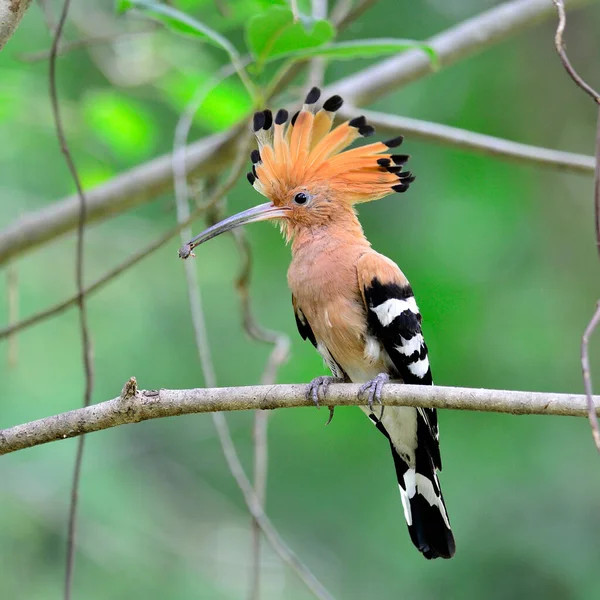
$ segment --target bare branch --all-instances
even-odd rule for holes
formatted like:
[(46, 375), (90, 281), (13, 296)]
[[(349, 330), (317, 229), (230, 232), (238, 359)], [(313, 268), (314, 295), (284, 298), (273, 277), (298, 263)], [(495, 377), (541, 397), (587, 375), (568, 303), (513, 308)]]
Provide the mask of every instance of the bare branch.
[[(264, 510), (266, 510), (266, 495), (268, 472), (268, 422), (269, 412), (258, 410), (254, 414), (254, 419), (252, 436), (254, 449), (253, 478), (253, 488), (257, 501)], [(248, 596), (249, 600), (260, 600), (261, 567), (261, 531), (258, 519), (252, 518), (251, 572)]]
[(20, 22), (31, 3), (31, 0), (0, 0), (0, 52), (16, 30)]
[(594, 182), (594, 199), (595, 221), (596, 243), (598, 253), (600, 254), (600, 107), (598, 111), (596, 134), (596, 153), (595, 157), (596, 163)]
[[(173, 227), (159, 238), (140, 250), (134, 253), (114, 268), (84, 289), (83, 293), (86, 297), (99, 290), (106, 284), (162, 247), (174, 238), (182, 228), (188, 225), (205, 212), (206, 207), (217, 203), (237, 182), (237, 178), (232, 175), (237, 172), (234, 167), (231, 174), (223, 184), (214, 193), (207, 204), (196, 208), (184, 222)], [(6, 328), (0, 330), (0, 340), (16, 332), (34, 325), (60, 313), (77, 303), (80, 294), (76, 294), (69, 298)]]
[[(337, 20), (337, 29), (343, 29), (351, 23), (357, 20), (365, 12), (378, 2), (378, 0), (360, 0), (353, 8), (341, 5), (341, 8), (335, 7), (335, 10), (331, 17)], [(337, 13), (346, 9), (348, 8), (347, 12), (341, 14)]]
[[(548, 0), (511, 0), (460, 23), (433, 37), (425, 42), (437, 52), (439, 64), (444, 68), (479, 52), (552, 16), (553, 12), (552, 6)], [(434, 68), (427, 54), (420, 50), (411, 50), (386, 60), (346, 78), (328, 87), (328, 91), (333, 90), (353, 104), (360, 106), (370, 103), (382, 96), (434, 72)], [(573, 0), (567, 4), (572, 8), (585, 6), (596, 0)]]
[[(125, 172), (102, 185), (86, 192), (87, 208), (87, 224), (113, 216), (156, 198), (159, 194), (172, 189), (172, 155), (167, 154)], [(0, 233), (0, 266), (12, 257), (22, 254), (76, 227), (78, 216), (78, 196), (71, 196), (45, 208), (22, 217)], [(188, 175), (203, 175), (220, 172), (228, 164), (235, 151), (235, 139), (239, 132), (239, 128), (233, 128), (227, 132), (213, 135), (203, 139), (189, 146), (187, 152)]]
[(595, 409), (590, 369), (588, 349), (589, 339), (600, 322), (600, 301), (596, 305), (596, 310), (585, 331), (582, 337), (581, 352), (581, 359), (583, 376), (588, 412), (588, 417), (592, 431), (594, 442), (597, 449), (600, 453), (600, 432), (597, 415)]
[[(587, 326), (582, 337), (581, 350), (581, 359), (583, 378), (588, 408), (588, 417), (592, 431), (594, 442), (599, 453), (600, 451), (600, 429), (597, 416), (594, 410), (593, 397), (593, 391), (590, 370), (588, 350), (589, 340), (600, 322), (600, 301), (598, 301), (595, 312)], [(596, 167), (594, 185), (594, 197), (596, 240), (597, 249), (600, 253), (600, 108), (599, 110), (596, 135)]]
[[(323, 57), (314, 57), (309, 63), (307, 82), (306, 89), (312, 89), (312, 87), (322, 87), (326, 68), (326, 62)], [(327, 18), (328, 8), (328, 0), (311, 0), (312, 18), (316, 20)]]
[[(19, 298), (18, 271), (15, 264), (9, 264), (6, 272), (7, 286), (8, 322), (10, 326), (18, 321), (19, 307)], [(9, 367), (15, 367), (17, 363), (18, 351), (18, 339), (15, 333), (8, 337), (8, 363)]]
[(229, 468), (242, 492), (247, 506), (252, 516), (257, 522), (271, 545), (277, 553), (292, 569), (298, 575), (311, 591), (315, 597), (321, 600), (333, 600), (332, 596), (296, 556), (283, 540), (264, 512), (250, 482), (244, 472), (226, 424), (225, 417), (221, 412), (217, 412), (213, 416)]
[[(559, 20), (555, 36), (555, 47), (565, 69), (573, 81), (599, 105), (597, 120), (594, 189), (595, 228), (597, 249), (600, 253), (600, 95), (580, 77), (571, 64), (568, 57), (564, 46), (563, 35), (566, 25), (566, 16), (563, 0), (552, 0), (558, 12)], [(587, 326), (582, 337), (581, 348), (581, 363), (588, 410), (588, 416), (596, 449), (600, 454), (600, 429), (594, 405), (588, 351), (589, 340), (600, 321), (600, 301), (598, 301), (595, 312)]]
[[(56, 73), (57, 53), (70, 5), (70, 0), (64, 0), (58, 22), (54, 34), (49, 57), (49, 91), (56, 132), (61, 151), (76, 187), (78, 202), (77, 237), (75, 269), (75, 277), (77, 292), (77, 303), (79, 311), (79, 323), (82, 341), (82, 353), (85, 383), (83, 407), (90, 405), (93, 388), (94, 374), (91, 343), (84, 292), (84, 238), (86, 219), (86, 200), (80, 178), (70, 151), (64, 130), (57, 92)], [(65, 600), (71, 600), (75, 555), (75, 545), (80, 479), (83, 459), (85, 438), (81, 436), (78, 441), (72, 480), (68, 521), (64, 596)]]
[[(189, 389), (181, 390), (139, 390), (126, 401), (118, 397), (108, 401), (5, 429), (0, 431), (0, 455), (121, 425), (140, 422), (145, 420), (189, 414), (244, 410), (268, 410), (282, 408), (314, 407), (312, 400), (306, 398), (306, 385), (301, 384), (285, 385)], [(382, 405), (421, 407), (503, 413), (521, 415), (588, 416), (586, 395), (433, 386), (420, 386), (390, 383), (385, 386), (382, 393)], [(361, 406), (365, 402), (357, 398), (360, 384), (331, 384), (328, 390), (327, 403), (333, 406)], [(600, 396), (594, 396), (593, 400), (597, 415), (600, 410)]]
[[(427, 43), (434, 47), (443, 66), (447, 66), (480, 51), (548, 18), (552, 13), (552, 6), (548, 0), (513, 0), (482, 13), (431, 38)], [(165, 155), (137, 167), (88, 192), (88, 223), (109, 217), (151, 200), (172, 186), (172, 160), (170, 155)], [(428, 57), (422, 51), (414, 50), (384, 61), (330, 85), (327, 91), (343, 95), (347, 102), (358, 106), (371, 102), (389, 92), (431, 73), (432, 68)], [(77, 200), (72, 196), (18, 220), (0, 233), (0, 266), (10, 258), (22, 254), (74, 228), (77, 221)], [(240, 131), (237, 126), (227, 132), (210, 136), (191, 145), (188, 149), (188, 174), (206, 174), (220, 171), (235, 153), (231, 143)], [(595, 0), (572, 0), (568, 6), (583, 6)]]
[(561, 60), (565, 69), (573, 81), (598, 104), (600, 104), (600, 95), (588, 84), (584, 81), (571, 64), (566, 52), (563, 39), (563, 35), (566, 25), (566, 14), (563, 0), (553, 0), (559, 16), (559, 21), (555, 35), (555, 46)]
[[(414, 139), (435, 142), (447, 146), (476, 152), (482, 154), (515, 162), (550, 167), (557, 170), (593, 175), (596, 163), (594, 157), (590, 156), (533, 146), (445, 125), (406, 117), (364, 110), (360, 112), (365, 115), (369, 122), (379, 130), (394, 133), (410, 134)], [(344, 118), (356, 115), (357, 108), (350, 106), (343, 106), (338, 113)]]

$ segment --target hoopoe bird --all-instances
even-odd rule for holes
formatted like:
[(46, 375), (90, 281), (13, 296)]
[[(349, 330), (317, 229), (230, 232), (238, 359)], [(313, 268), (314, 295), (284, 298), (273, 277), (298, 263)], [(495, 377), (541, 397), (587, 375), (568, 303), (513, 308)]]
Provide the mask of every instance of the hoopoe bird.
[(374, 129), (360, 116), (331, 129), (335, 114), (344, 101), (338, 96), (330, 97), (318, 111), (319, 88), (311, 89), (301, 110), (290, 119), (287, 110), (279, 110), (274, 119), (270, 109), (255, 113), (252, 125), (259, 145), (251, 154), (252, 170), (247, 176), (252, 187), (270, 201), (226, 219), (202, 232), (180, 250), (180, 257), (187, 258), (196, 246), (238, 226), (264, 220), (277, 220), (287, 242), (291, 242), (292, 260), (287, 274), (299, 334), (315, 346), (334, 376), (314, 378), (307, 391), (318, 406), (332, 380), (363, 383), (360, 389), (368, 401), (361, 407), (379, 431), (387, 438), (392, 452), (405, 517), (412, 542), (427, 559), (452, 557), (456, 548), (436, 470), (442, 470), (436, 409), (386, 406), (373, 412), (374, 401), (381, 401), (381, 388), (390, 378), (410, 384), (433, 385), (428, 354), (421, 327), (422, 318), (407, 278), (392, 260), (374, 251), (365, 236), (354, 209), (355, 204), (380, 199), (394, 192), (404, 193), (416, 177), (403, 169), (410, 156), (393, 152), (403, 142), (403, 136), (346, 150), (356, 139), (373, 135)]

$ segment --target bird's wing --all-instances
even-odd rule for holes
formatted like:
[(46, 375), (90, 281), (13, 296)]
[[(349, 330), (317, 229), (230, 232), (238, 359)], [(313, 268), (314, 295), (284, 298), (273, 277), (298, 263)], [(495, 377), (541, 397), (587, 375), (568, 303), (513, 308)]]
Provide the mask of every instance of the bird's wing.
[(312, 344), (317, 348), (317, 342), (314, 334), (304, 314), (297, 304), (296, 299), (292, 294), (292, 303), (294, 311), (297, 327), (299, 332), (301, 336), (304, 340), (309, 339)]
[[(439, 556), (450, 557), (454, 552), (454, 543), (436, 471), (441, 468), (437, 417), (435, 409), (424, 408), (410, 409), (399, 407), (386, 407), (380, 422), (375, 415), (369, 415), (379, 430), (387, 436), (391, 445), (407, 521), (412, 540), (427, 558)], [(408, 281), (395, 263), (372, 250), (361, 257), (357, 266), (359, 284), (367, 315), (368, 333), (382, 345), (403, 382), (411, 384), (433, 385), (427, 350), (421, 328), (421, 316)]]
[(298, 330), (301, 336), (304, 340), (308, 339), (317, 350), (332, 373), (334, 377), (342, 379), (348, 379), (347, 375), (331, 354), (325, 344), (318, 342), (308, 321), (302, 310), (298, 305), (294, 296), (292, 296), (292, 301)]
[[(366, 309), (369, 334), (376, 338), (385, 349), (403, 382), (409, 384), (432, 385), (432, 378), (427, 349), (421, 327), (422, 318), (415, 300), (411, 286), (406, 278), (394, 262), (375, 252), (369, 252), (361, 257), (358, 263), (358, 278)], [(418, 410), (429, 433), (427, 442), (436, 467), (441, 470), (441, 462), (438, 443), (439, 437), (436, 409), (424, 408)]]

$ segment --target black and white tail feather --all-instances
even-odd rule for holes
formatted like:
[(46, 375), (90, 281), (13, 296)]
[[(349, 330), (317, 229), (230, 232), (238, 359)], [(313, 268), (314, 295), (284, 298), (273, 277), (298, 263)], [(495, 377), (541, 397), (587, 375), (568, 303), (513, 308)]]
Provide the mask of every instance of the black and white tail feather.
[[(369, 416), (380, 432), (388, 438), (393, 456), (405, 516), (412, 541), (428, 560), (439, 557), (450, 558), (455, 552), (455, 543), (436, 471), (442, 468), (439, 446), (439, 435), (436, 410), (427, 408), (387, 407), (382, 415), (370, 413)], [(374, 277), (371, 282), (363, 291), (368, 311), (369, 333), (381, 343), (390, 359), (396, 372), (390, 374), (409, 384), (433, 385), (425, 341), (421, 329), (421, 317), (410, 285), (400, 286), (393, 283), (382, 284)]]

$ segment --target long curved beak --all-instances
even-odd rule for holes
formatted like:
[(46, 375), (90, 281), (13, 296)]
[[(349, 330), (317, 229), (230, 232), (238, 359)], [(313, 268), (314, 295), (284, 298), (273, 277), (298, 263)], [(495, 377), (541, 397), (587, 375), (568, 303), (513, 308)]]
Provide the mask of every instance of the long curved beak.
[(249, 223), (281, 218), (285, 217), (290, 210), (287, 208), (274, 206), (271, 202), (267, 202), (227, 218), (212, 226), (193, 238), (192, 240), (180, 248), (179, 253), (180, 258), (185, 259), (192, 255), (192, 249), (197, 246), (223, 233), (230, 231), (235, 228)]

